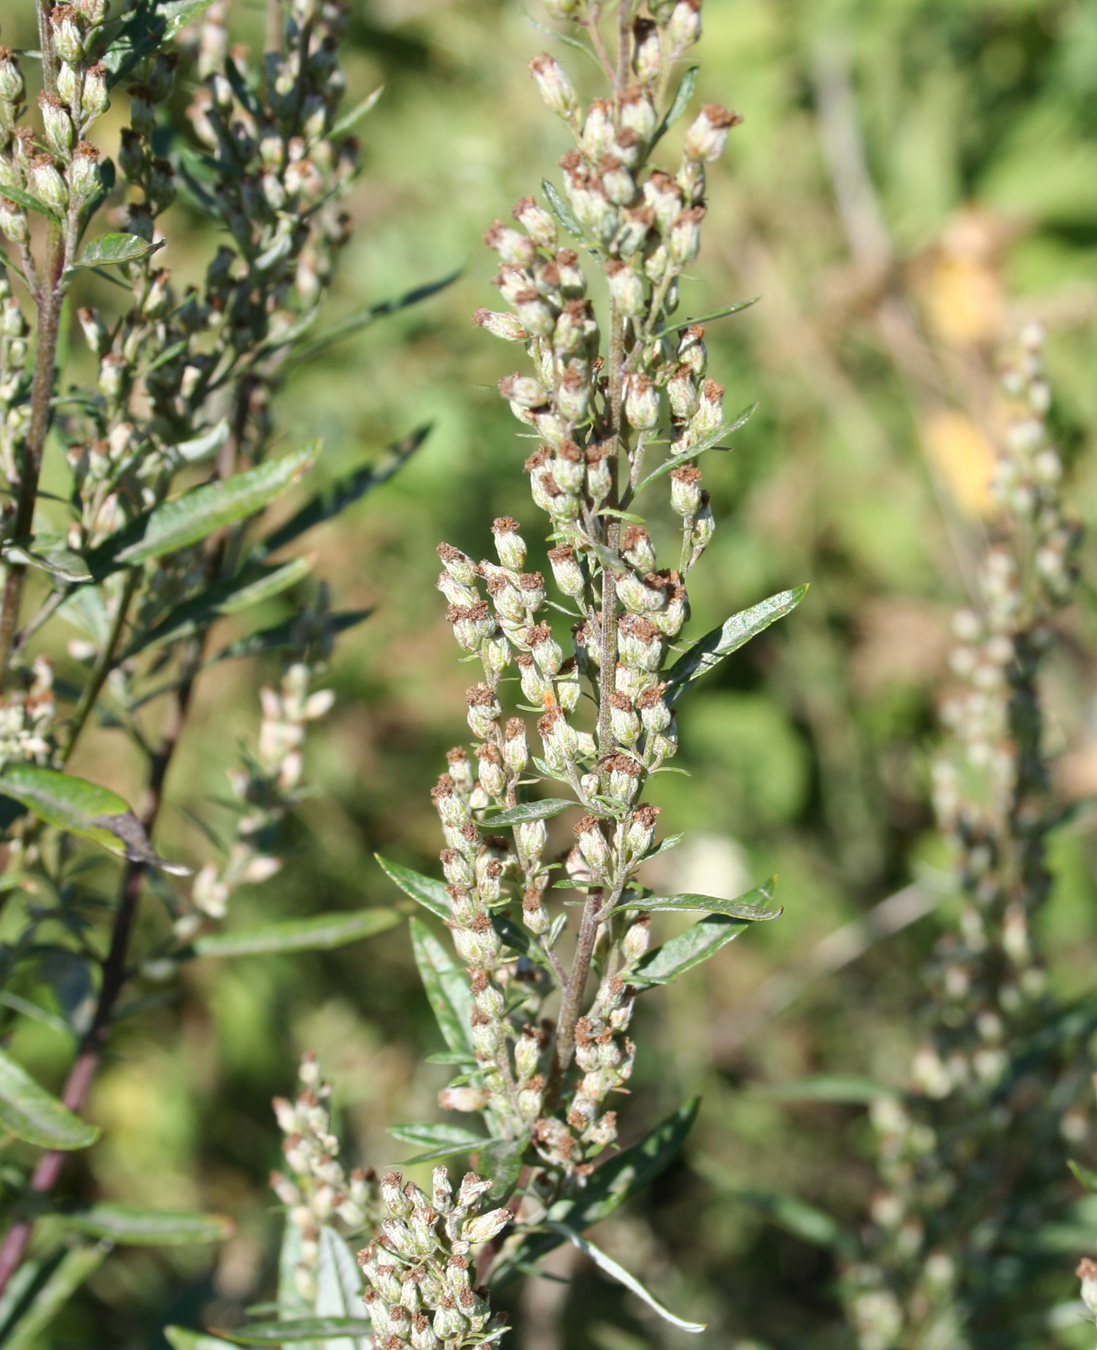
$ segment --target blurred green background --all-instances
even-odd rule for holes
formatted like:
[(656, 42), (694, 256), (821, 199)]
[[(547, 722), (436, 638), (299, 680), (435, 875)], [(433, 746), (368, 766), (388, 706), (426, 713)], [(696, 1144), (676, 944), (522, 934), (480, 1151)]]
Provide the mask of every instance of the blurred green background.
[[(761, 402), (730, 452), (705, 467), (720, 528), (692, 587), (694, 634), (776, 590), (811, 581), (805, 605), (723, 667), (682, 710), (682, 775), (658, 779), (665, 830), (688, 835), (665, 865), (678, 888), (730, 895), (776, 871), (785, 917), (746, 935), (680, 985), (647, 996), (636, 1026), (640, 1052), (623, 1134), (633, 1137), (694, 1092), (705, 1099), (687, 1154), (598, 1239), (677, 1310), (709, 1323), (707, 1335), (687, 1341), (584, 1268), (514, 1295), (515, 1350), (636, 1350), (648, 1346), (844, 1346), (829, 1253), (777, 1226), (738, 1193), (747, 1188), (798, 1195), (856, 1228), (873, 1191), (869, 1132), (862, 1107), (781, 1103), (769, 1087), (814, 1072), (902, 1083), (919, 1034), (921, 965), (954, 908), (945, 883), (939, 908), (835, 971), (817, 944), (919, 876), (939, 885), (949, 864), (926, 804), (935, 702), (948, 678), (949, 621), (979, 554), (992, 435), (994, 347), (1031, 317), (1047, 324), (1056, 421), (1077, 514), (1090, 521), (1097, 507), (1097, 4), (1092, 0), (707, 0), (698, 93), (745, 115), (712, 179), (705, 248), (681, 300), (681, 318), (758, 294), (757, 306), (709, 327), (710, 373), (727, 385), (728, 410)], [(394, 482), (309, 540), (339, 608), (375, 603), (375, 617), (340, 643), (331, 673), (338, 708), (308, 746), (312, 798), (294, 825), (287, 870), (234, 902), (236, 922), (395, 901), (372, 851), (430, 871), (440, 840), (428, 795), (446, 748), (464, 738), (463, 670), (434, 587), (439, 539), (485, 557), (492, 517), (510, 513), (539, 531), (519, 467), (527, 449), (493, 384), (523, 360), (470, 324), (473, 309), (497, 303), (481, 232), (554, 168), (567, 133), (541, 106), (525, 63), (547, 44), (515, 0), (355, 0), (346, 62), (352, 102), (382, 82), (386, 93), (363, 127), (365, 169), (330, 319), (463, 267), (451, 288), (295, 370), (280, 402), (284, 445), (323, 436), (322, 476), (344, 472), (427, 420), (432, 435)], [(161, 1348), (164, 1322), (226, 1323), (270, 1290), (280, 1222), (265, 1177), (280, 1155), (269, 1097), (292, 1090), (299, 1051), (320, 1050), (352, 1162), (381, 1167), (408, 1153), (384, 1133), (393, 1122), (433, 1117), (446, 1069), (420, 1063), (439, 1044), (402, 929), (328, 955), (194, 967), (179, 1002), (125, 1028), (91, 1101), (105, 1138), (70, 1175), (70, 1188), (137, 1202), (221, 1209), (238, 1223), (224, 1249), (117, 1253), (51, 1340), (54, 1346)], [(255, 734), (257, 685), (277, 672), (238, 665), (209, 678), (172, 781), (162, 842), (203, 861), (208, 846), (180, 808), (215, 819), (230, 739)], [(1073, 612), (1050, 693), (1059, 788), (1070, 799), (1097, 792), (1097, 713), (1092, 611)], [(1080, 828), (1056, 841), (1057, 890), (1042, 922), (1059, 990), (1090, 988), (1097, 947), (1093, 841)], [(168, 266), (198, 267), (209, 245), (180, 206)], [(66, 1047), (46, 1032), (33, 1051), (45, 1082), (63, 1072)], [(243, 38), (259, 34), (262, 8), (238, 3), (232, 17)], [(1070, 1249), (1047, 1307), (1075, 1296)], [(1048, 1344), (1089, 1344), (1071, 1321)], [(90, 756), (116, 756), (121, 744), (100, 738)]]

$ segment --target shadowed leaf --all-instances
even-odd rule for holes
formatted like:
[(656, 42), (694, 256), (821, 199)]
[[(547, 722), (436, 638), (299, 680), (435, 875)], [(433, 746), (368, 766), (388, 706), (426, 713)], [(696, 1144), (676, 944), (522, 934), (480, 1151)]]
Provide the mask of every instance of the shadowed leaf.
[(401, 922), (402, 915), (391, 909), (371, 909), (358, 912), (336, 912), (306, 918), (280, 921), (250, 929), (214, 933), (197, 938), (192, 945), (197, 958), (220, 958), (334, 949), (387, 930)]
[(27, 1074), (21, 1066), (0, 1050), (0, 1128), (27, 1142), (49, 1149), (70, 1150), (88, 1147), (99, 1137), (100, 1130), (77, 1116)]

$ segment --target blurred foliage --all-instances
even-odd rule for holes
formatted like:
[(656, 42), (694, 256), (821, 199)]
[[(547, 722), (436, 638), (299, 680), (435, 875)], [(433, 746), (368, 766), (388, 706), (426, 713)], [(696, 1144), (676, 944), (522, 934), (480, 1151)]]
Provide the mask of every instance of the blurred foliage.
[[(648, 997), (626, 1139), (697, 1091), (705, 1101), (686, 1156), (597, 1238), (664, 1298), (711, 1325), (699, 1346), (847, 1346), (833, 1287), (834, 1255), (741, 1198), (744, 1188), (794, 1194), (856, 1226), (874, 1188), (863, 1107), (776, 1101), (758, 1086), (825, 1071), (901, 1083), (918, 1036), (919, 970), (951, 902), (836, 971), (812, 978), (814, 946), (920, 874), (947, 866), (925, 803), (935, 698), (947, 676), (950, 609), (964, 597), (980, 532), (993, 419), (993, 343), (1032, 316), (1048, 325), (1056, 427), (1071, 467), (1070, 494), (1084, 520), (1097, 511), (1097, 2), (1081, 0), (708, 0), (699, 91), (747, 117), (712, 185), (710, 243), (682, 300), (682, 317), (759, 293), (762, 303), (709, 329), (711, 372), (728, 385), (729, 408), (762, 400), (731, 454), (713, 457), (707, 476), (721, 528), (693, 591), (695, 633), (782, 587), (813, 582), (802, 609), (714, 675), (682, 725), (682, 775), (661, 779), (667, 831), (687, 830), (687, 844), (664, 860), (679, 889), (735, 895), (749, 877), (779, 873), (785, 919), (752, 931), (679, 986)], [(462, 677), (434, 587), (438, 539), (483, 556), (493, 515), (527, 513), (513, 421), (494, 393), (500, 351), (468, 318), (490, 295), (491, 261), (478, 236), (566, 146), (543, 112), (524, 65), (546, 42), (511, 0), (358, 0), (347, 59), (352, 102), (383, 81), (386, 93), (365, 129), (366, 174), (351, 208), (361, 231), (347, 248), (336, 318), (464, 265), (462, 279), (435, 298), (300, 365), (280, 402), (286, 444), (324, 436), (323, 475), (344, 472), (427, 419), (435, 426), (422, 450), (380, 496), (312, 537), (339, 607), (376, 603), (374, 619), (344, 640), (335, 668), (338, 711), (312, 744), (309, 777), (318, 790), (297, 824), (295, 859), (275, 883), (240, 893), (240, 922), (394, 900), (372, 850), (427, 871), (440, 841), (427, 793), (445, 749), (464, 736)], [(190, 970), (179, 1040), (167, 1036), (176, 1011), (136, 1022), (95, 1089), (90, 1116), (111, 1128), (66, 1184), (73, 1190), (233, 1214), (238, 1232), (221, 1250), (133, 1251), (103, 1266), (53, 1335), (55, 1347), (162, 1347), (165, 1322), (228, 1324), (270, 1289), (279, 1220), (265, 1182), (279, 1150), (268, 1099), (292, 1085), (298, 1051), (315, 1047), (334, 1082), (353, 1161), (382, 1166), (408, 1153), (384, 1133), (393, 1120), (431, 1118), (447, 1070), (420, 1063), (438, 1044), (402, 929), (339, 952)], [(560, 1260), (573, 1285), (533, 1284), (516, 1313), (520, 1350), (614, 1350), (686, 1344), (591, 1271)], [(1074, 613), (1051, 699), (1060, 788), (1070, 800), (1097, 793), (1097, 677), (1092, 613)], [(1056, 841), (1056, 892), (1043, 923), (1055, 980), (1065, 994), (1091, 987), (1097, 937), (1094, 843), (1083, 820)], [(163, 848), (223, 787), (211, 748), (253, 717), (254, 672), (238, 667), (208, 683), (188, 753), (174, 768)], [(1094, 1240), (1081, 1231), (1065, 1240), (1048, 1281), (1048, 1346), (1089, 1344), (1070, 1308), (1073, 1259)], [(61, 1072), (59, 1038), (36, 1026), (17, 1051), (47, 1085)], [(260, 7), (240, 4), (239, 27), (259, 31)], [(86, 753), (109, 757), (118, 749), (108, 733)], [(1075, 1156), (1094, 1163), (1093, 1125)]]

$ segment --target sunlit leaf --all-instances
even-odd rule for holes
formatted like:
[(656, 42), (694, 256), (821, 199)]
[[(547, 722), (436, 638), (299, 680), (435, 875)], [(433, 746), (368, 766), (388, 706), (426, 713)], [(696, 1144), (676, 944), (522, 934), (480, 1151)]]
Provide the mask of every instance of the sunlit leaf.
[(648, 952), (626, 977), (628, 983), (643, 987), (667, 984), (706, 960), (748, 928), (749, 924), (724, 915), (710, 914), (660, 946)]
[(1090, 1193), (1097, 1194), (1097, 1172), (1073, 1160), (1068, 1160), (1068, 1166), (1080, 1185)]
[(24, 191), (9, 185), (0, 188), (0, 196), (25, 209), (35, 213), (40, 214), (57, 223), (61, 223), (60, 216), (37, 198)]
[(452, 904), (443, 882), (416, 872), (411, 869), (375, 854), (376, 860), (389, 878), (407, 895), (439, 918), (447, 921), (452, 915)]
[(179, 1211), (162, 1211), (121, 1204), (105, 1203), (56, 1216), (58, 1221), (69, 1229), (121, 1245), (154, 1246), (170, 1246), (220, 1242), (232, 1234), (234, 1225), (226, 1218), (216, 1214)]
[(357, 105), (336, 121), (328, 135), (333, 140), (337, 139), (348, 133), (355, 126), (359, 120), (370, 112), (384, 93), (384, 85), (377, 88)]
[(604, 1272), (642, 1300), (662, 1318), (679, 1329), (691, 1333), (700, 1333), (706, 1329), (705, 1324), (689, 1322), (673, 1314), (650, 1293), (639, 1280), (606, 1253), (566, 1225), (550, 1222), (546, 1226), (568, 1240), (590, 1259)]
[(18, 1138), (43, 1148), (62, 1150), (80, 1149), (90, 1146), (99, 1136), (100, 1130), (77, 1116), (27, 1074), (22, 1067), (0, 1050), (0, 1128)]
[(779, 593), (732, 617), (719, 627), (704, 636), (676, 661), (667, 676), (668, 687), (664, 697), (668, 705), (674, 705), (686, 688), (777, 620), (791, 612), (806, 595), (809, 586), (803, 585), (792, 590)]
[(156, 246), (138, 235), (121, 232), (114, 232), (102, 235), (88, 243), (77, 260), (71, 265), (75, 268), (87, 268), (128, 263), (143, 258)]
[(83, 557), (61, 544), (49, 544), (41, 540), (36, 540), (33, 545), (23, 545), (13, 541), (3, 547), (4, 560), (38, 568), (65, 583), (77, 583), (91, 580), (91, 574)]
[(341, 911), (298, 919), (282, 920), (248, 929), (212, 933), (196, 938), (192, 946), (198, 958), (221, 958), (334, 949), (384, 931), (402, 921), (402, 916), (394, 910), (377, 908), (360, 911)]
[(413, 1145), (425, 1151), (406, 1161), (406, 1165), (431, 1162), (456, 1155), (475, 1152), (496, 1141), (491, 1140), (460, 1127), (442, 1124), (407, 1124), (391, 1127), (388, 1132), (400, 1141)]
[(173, 1350), (231, 1350), (232, 1343), (211, 1335), (176, 1326), (170, 1326), (163, 1329), (163, 1334)]
[(693, 894), (628, 899), (614, 906), (603, 918), (634, 907), (650, 911), (671, 911), (702, 912), (723, 915), (733, 919), (752, 921), (772, 920), (784, 911), (766, 907), (765, 902), (772, 899), (777, 878), (772, 879), (735, 899), (729, 899)]
[[(315, 1310), (317, 1317), (341, 1317), (361, 1320), (363, 1276), (345, 1241), (330, 1227), (326, 1225), (320, 1229), (320, 1258), (317, 1273), (317, 1288)], [(372, 1350), (373, 1340), (354, 1336), (325, 1340), (326, 1350)]]
[(349, 1334), (360, 1337), (369, 1337), (372, 1325), (362, 1318), (346, 1317), (307, 1317), (275, 1322), (258, 1323), (229, 1331), (221, 1329), (216, 1333), (236, 1344), (268, 1346), (277, 1346), (311, 1340), (324, 1340)]
[(523, 1156), (528, 1146), (529, 1138), (493, 1140), (481, 1149), (477, 1159), (477, 1171), (481, 1175), (492, 1180), (492, 1188), (485, 1198), (485, 1204), (496, 1206), (504, 1204), (512, 1194), (520, 1179), (523, 1163)]
[(492, 817), (487, 818), (482, 822), (486, 827), (508, 826), (531, 821), (545, 820), (556, 816), (569, 809), (577, 807), (579, 803), (570, 799), (544, 799), (539, 801), (520, 804)]
[(643, 478), (636, 486), (634, 495), (640, 492), (654, 481), (677, 467), (694, 459), (710, 450), (717, 449), (729, 449), (719, 444), (747, 423), (759, 405), (755, 403), (743, 409), (730, 423), (724, 424), (695, 444), (665, 460)]
[(9, 763), (0, 772), (0, 795), (15, 799), (49, 825), (91, 840), (117, 856), (155, 866), (177, 875), (188, 875), (187, 867), (160, 859), (152, 849), (143, 827), (124, 799), (108, 789), (69, 774), (29, 765)]
[(95, 575), (104, 575), (122, 566), (133, 566), (196, 543), (216, 531), (255, 514), (281, 494), (313, 465), (320, 450), (318, 441), (224, 480), (203, 484), (155, 506), (106, 541), (89, 556), (88, 563)]
[(698, 77), (698, 66), (692, 66), (686, 70), (681, 80), (672, 103), (657, 129), (651, 141), (652, 148), (685, 111), (693, 97)]
[(371, 325), (379, 319), (389, 316), (424, 300), (446, 288), (462, 275), (463, 268), (459, 268), (436, 281), (415, 287), (390, 300), (366, 308), (351, 315), (311, 342), (299, 348), (295, 355), (296, 360), (311, 359), (335, 343)]

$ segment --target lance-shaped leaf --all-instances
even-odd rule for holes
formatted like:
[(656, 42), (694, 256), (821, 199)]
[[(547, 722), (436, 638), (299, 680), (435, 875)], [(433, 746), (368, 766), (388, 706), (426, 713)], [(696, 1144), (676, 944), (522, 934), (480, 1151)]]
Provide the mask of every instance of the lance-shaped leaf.
[(238, 1345), (278, 1346), (313, 1340), (329, 1340), (335, 1337), (368, 1337), (372, 1329), (369, 1321), (352, 1317), (316, 1316), (275, 1322), (257, 1323), (230, 1331), (221, 1329), (215, 1333)]
[[(761, 296), (753, 296), (744, 301), (738, 302), (704, 314), (688, 318), (659, 330), (659, 336), (666, 336), (693, 326), (705, 324), (718, 319), (735, 315), (751, 307), (758, 302)], [(755, 404), (750, 407), (748, 416), (754, 412), (759, 405)], [(741, 425), (737, 418), (735, 425)]]
[[(343, 1239), (330, 1227), (325, 1225), (320, 1231), (320, 1258), (317, 1272), (316, 1315), (320, 1317), (340, 1317), (360, 1320), (362, 1307), (363, 1275)], [(372, 1350), (373, 1340), (360, 1337), (342, 1337), (325, 1341), (326, 1350)]]
[[(681, 1149), (698, 1113), (700, 1101), (695, 1097), (657, 1126), (640, 1142), (622, 1151), (598, 1167), (578, 1194), (558, 1200), (549, 1211), (548, 1218), (580, 1232), (607, 1217), (627, 1199), (642, 1189), (664, 1170)], [(527, 1235), (518, 1242), (505, 1248), (492, 1270), (491, 1282), (492, 1288), (501, 1288), (558, 1246), (564, 1238), (557, 1232), (540, 1230)]]
[(391, 1127), (388, 1132), (402, 1142), (409, 1143), (426, 1151), (406, 1160), (407, 1164), (434, 1161), (459, 1154), (476, 1152), (495, 1142), (461, 1127), (443, 1124), (405, 1124)]
[(345, 509), (393, 477), (425, 440), (431, 429), (429, 423), (392, 447), (389, 455), (379, 463), (366, 466), (328, 485), (261, 543), (263, 550), (269, 554), (278, 551), (312, 528), (338, 515)]
[(320, 450), (317, 441), (285, 456), (229, 478), (200, 485), (151, 508), (89, 555), (88, 562), (93, 573), (100, 577), (122, 566), (134, 566), (190, 545), (261, 510), (312, 467)]
[(163, 1329), (163, 1334), (173, 1350), (232, 1350), (232, 1343), (208, 1334), (177, 1326), (168, 1326)]
[(485, 819), (482, 823), (487, 827), (508, 826), (531, 821), (545, 820), (554, 817), (571, 808), (576, 808), (580, 804), (570, 799), (545, 799), (538, 801), (520, 804), (492, 817)]
[(871, 1079), (845, 1075), (818, 1075), (810, 1078), (774, 1083), (752, 1085), (752, 1094), (773, 1100), (790, 1102), (809, 1101), (845, 1104), (868, 1104), (882, 1098), (900, 1095)]
[(89, 242), (72, 266), (76, 268), (90, 268), (108, 265), (119, 265), (139, 260), (152, 251), (156, 246), (138, 235), (121, 232), (106, 233)]
[(647, 953), (636, 966), (624, 977), (628, 983), (640, 988), (667, 984), (705, 961), (750, 926), (747, 922), (718, 914), (710, 914), (667, 942)]
[(109, 1249), (104, 1244), (81, 1244), (68, 1250), (57, 1263), (44, 1283), (14, 1322), (5, 1325), (1, 1333), (4, 1350), (35, 1350), (42, 1345), (41, 1334), (82, 1285), (105, 1259)]
[(13, 186), (4, 186), (0, 191), (0, 196), (7, 200), (28, 210), (42, 215), (59, 224), (61, 223), (60, 217), (49, 207), (32, 195)]
[(184, 1211), (162, 1211), (121, 1204), (103, 1203), (85, 1209), (55, 1216), (57, 1221), (67, 1228), (120, 1245), (151, 1246), (175, 1246), (221, 1242), (233, 1233), (231, 1220), (216, 1214)]
[(590, 1259), (604, 1272), (642, 1300), (662, 1318), (681, 1330), (691, 1333), (700, 1333), (706, 1329), (705, 1324), (690, 1322), (675, 1315), (654, 1297), (639, 1280), (606, 1253), (566, 1225), (550, 1222), (547, 1226), (568, 1240)]
[[(290, 619), (266, 629), (255, 632), (232, 642), (215, 654), (206, 664), (212, 665), (224, 660), (235, 659), (275, 651), (292, 649), (299, 643), (299, 622), (295, 619)], [(358, 625), (372, 614), (372, 607), (355, 610), (336, 612), (324, 616), (324, 627), (333, 635), (337, 635)]]
[(718, 444), (744, 426), (759, 406), (757, 402), (743, 409), (731, 422), (723, 425), (699, 442), (665, 460), (641, 480), (637, 485), (633, 495), (637, 494), (662, 475), (712, 449), (729, 449)]
[(751, 921), (772, 920), (784, 911), (766, 907), (766, 902), (772, 900), (776, 882), (776, 877), (734, 899), (727, 899), (694, 894), (628, 899), (616, 905), (601, 917), (605, 918), (627, 909), (639, 908), (650, 911), (671, 911), (704, 912), (727, 916), (732, 919)]
[(437, 293), (451, 284), (462, 274), (462, 267), (435, 281), (416, 287), (390, 300), (357, 312), (298, 350), (294, 359), (300, 360), (313, 357), (336, 342), (370, 325), (379, 319), (396, 313)]
[(581, 241), (594, 256), (598, 256), (598, 251), (590, 244), (587, 234), (567, 203), (550, 181), (542, 178), (542, 189), (551, 210), (556, 217), (575, 238)]
[(65, 583), (78, 583), (91, 580), (91, 574), (83, 557), (60, 543), (35, 540), (33, 546), (12, 542), (3, 547), (4, 560), (38, 568)]
[(471, 1049), (470, 1028), (472, 997), (466, 974), (422, 922), (412, 917), (409, 924), (415, 957), (424, 988), (442, 1033), (451, 1050), (467, 1053), (470, 1061), (475, 1062), (475, 1056)]
[(426, 876), (406, 867), (375, 854), (375, 858), (388, 877), (407, 895), (442, 920), (450, 919), (452, 912), (452, 904), (443, 882)]
[(126, 651), (126, 657), (173, 642), (181, 640), (206, 629), (217, 619), (239, 613), (279, 594), (304, 578), (311, 570), (315, 561), (312, 556), (303, 556), (278, 566), (250, 563), (233, 576), (227, 577), (171, 610), (155, 627), (138, 637)]
[(354, 912), (334, 912), (305, 918), (279, 921), (248, 929), (207, 934), (194, 940), (193, 949), (195, 956), (202, 958), (221, 958), (334, 949), (384, 931), (401, 922), (402, 916), (395, 910), (378, 908)]
[(350, 131), (360, 119), (369, 113), (377, 103), (383, 94), (385, 86), (380, 86), (338, 120), (328, 134), (329, 138), (336, 141)]
[(858, 1251), (857, 1243), (842, 1227), (834, 1217), (794, 1196), (743, 1186), (718, 1163), (712, 1159), (702, 1156), (695, 1159), (697, 1170), (726, 1196), (749, 1204), (773, 1224), (805, 1242), (840, 1253), (848, 1259), (854, 1257)]
[(665, 700), (668, 705), (676, 703), (687, 687), (778, 619), (791, 612), (805, 596), (809, 586), (803, 585), (792, 590), (779, 593), (734, 616), (702, 638), (680, 657), (668, 673)]
[(698, 66), (691, 66), (684, 74), (677, 90), (674, 100), (652, 138), (651, 147), (655, 145), (684, 112), (692, 100), (698, 77)]
[(24, 764), (7, 764), (0, 773), (0, 795), (15, 799), (49, 825), (91, 840), (114, 854), (135, 862), (145, 863), (177, 875), (189, 875), (189, 868), (160, 859), (152, 849), (143, 826), (123, 798), (108, 789), (66, 773)]
[(0, 1050), (0, 1129), (39, 1147), (57, 1150), (74, 1150), (90, 1146), (99, 1136), (100, 1130), (80, 1118), (44, 1089), (17, 1063)]
[(283, 1236), (279, 1251), (277, 1301), (276, 1308), (280, 1316), (288, 1320), (313, 1314), (314, 1308), (302, 1293), (298, 1284), (298, 1268), (305, 1258), (303, 1229), (291, 1222), (286, 1222), (283, 1227)]
[(1073, 1160), (1068, 1160), (1068, 1167), (1078, 1182), (1084, 1189), (1092, 1194), (1097, 1194), (1097, 1172)]

